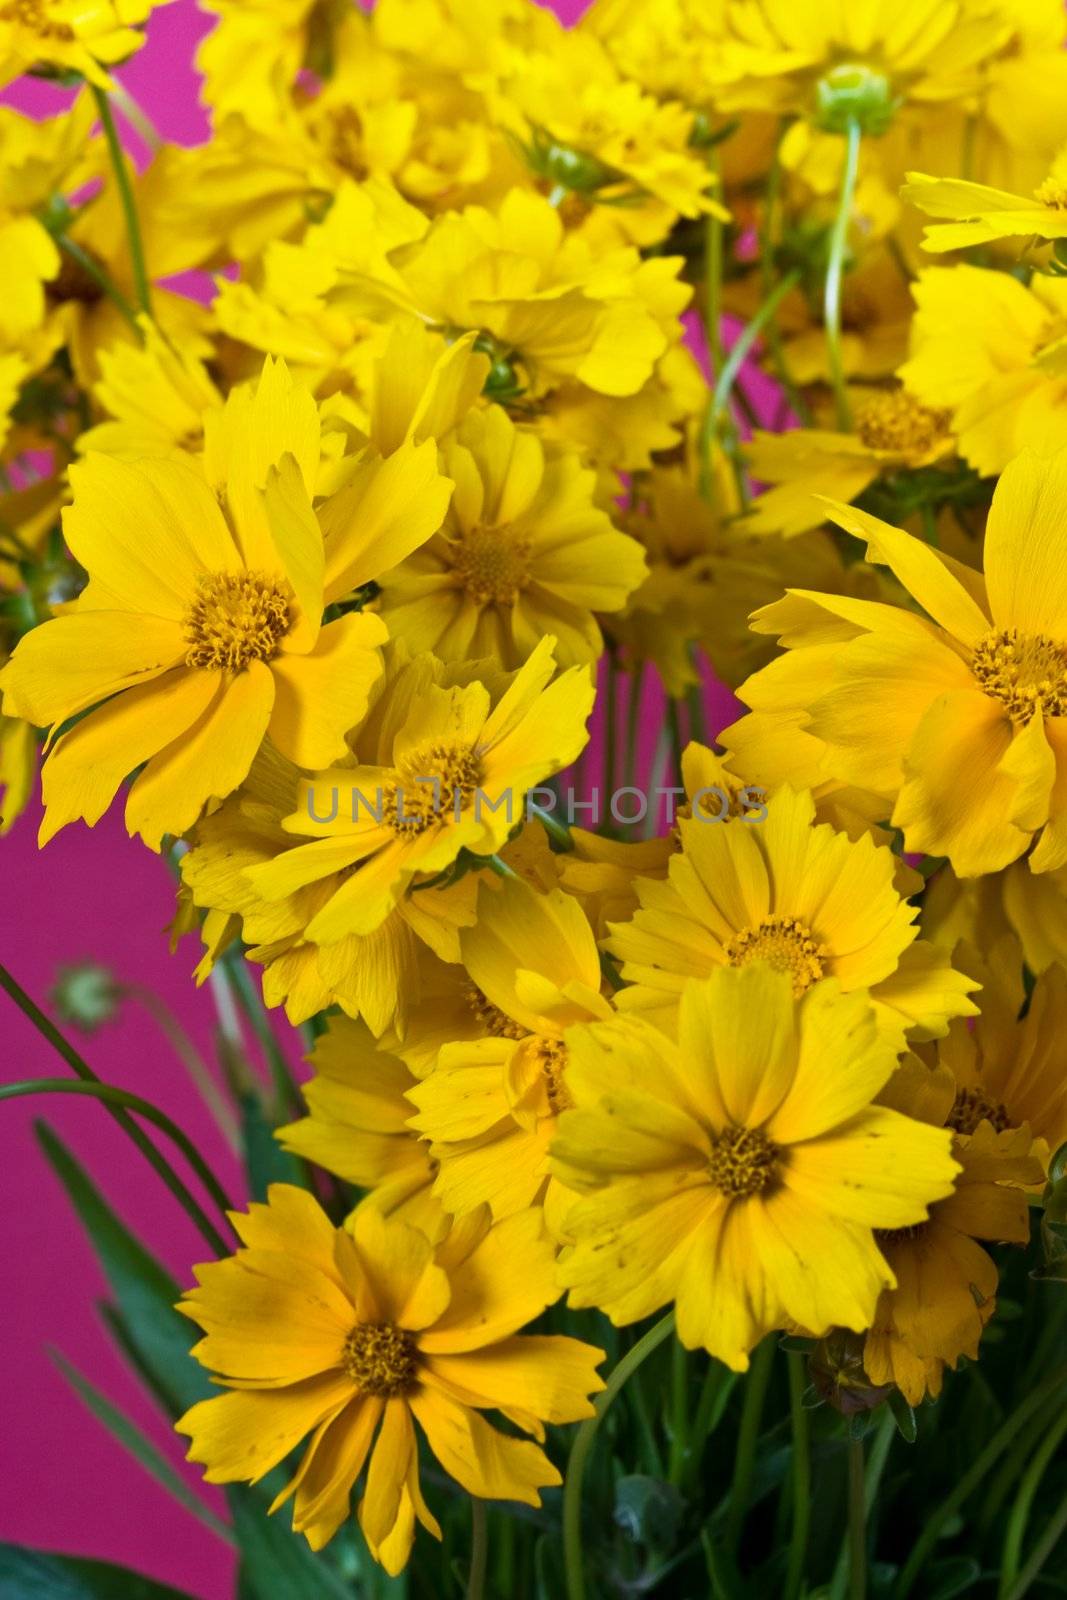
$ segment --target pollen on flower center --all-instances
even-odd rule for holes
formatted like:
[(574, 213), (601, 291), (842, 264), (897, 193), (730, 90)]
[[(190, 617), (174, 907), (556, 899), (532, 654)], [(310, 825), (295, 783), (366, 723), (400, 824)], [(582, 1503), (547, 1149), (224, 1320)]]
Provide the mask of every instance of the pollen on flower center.
[(946, 1125), (959, 1133), (966, 1135), (973, 1134), (983, 1119), (989, 1121), (997, 1132), (1003, 1132), (1014, 1125), (1003, 1103), (993, 1101), (981, 1086), (963, 1088), (958, 1091)]
[(547, 1096), (552, 1112), (557, 1115), (573, 1106), (573, 1100), (565, 1084), (565, 1072), (567, 1057), (566, 1047), (562, 1040), (545, 1037), (538, 1041), (537, 1056), (540, 1069), (545, 1081)]
[(479, 754), (474, 748), (441, 743), (430, 745), (408, 754), (396, 769), (396, 775), (383, 794), (383, 820), (398, 833), (403, 835), (420, 834), (438, 820), (453, 821), (472, 800), (482, 781), (483, 769)]
[(1049, 175), (1034, 191), (1034, 197), (1040, 204), (1059, 209), (1067, 209), (1067, 180), (1061, 177)]
[(757, 961), (766, 961), (776, 970), (791, 973), (794, 995), (800, 996), (824, 975), (825, 947), (817, 943), (810, 930), (796, 917), (772, 915), (763, 918), (757, 926), (744, 929), (729, 940), (724, 947), (727, 963), (736, 968)]
[(759, 1130), (730, 1125), (713, 1141), (708, 1159), (708, 1169), (712, 1184), (728, 1197), (747, 1196), (761, 1192), (776, 1180), (780, 1150)]
[(408, 1391), (414, 1383), (417, 1365), (417, 1350), (413, 1334), (390, 1323), (357, 1323), (346, 1336), (341, 1361), (343, 1369), (362, 1392), (376, 1396), (391, 1396)]
[(875, 393), (857, 409), (855, 417), (856, 432), (863, 443), (871, 449), (907, 455), (925, 453), (948, 434), (949, 415), (947, 411), (928, 408), (902, 388)]
[(974, 647), (972, 669), (983, 692), (1003, 704), (1014, 722), (1026, 725), (1036, 713), (1048, 718), (1067, 715), (1067, 646), (1044, 635), (1023, 635), (1016, 629), (993, 631), (979, 640)]
[(185, 663), (194, 668), (242, 670), (255, 660), (268, 661), (274, 657), (292, 622), (289, 597), (277, 579), (259, 571), (202, 575), (199, 579), (199, 592), (184, 618), (184, 634), (188, 644)]
[(503, 1011), (489, 1000), (475, 984), (470, 983), (465, 986), (465, 999), (478, 1022), (489, 1036), (518, 1040), (527, 1036), (528, 1030), (511, 1018)]
[(497, 603), (504, 604), (513, 603), (529, 579), (529, 545), (491, 528), (475, 528), (456, 543), (453, 555), (454, 569), (467, 593), (479, 604)]
[(42, 38), (69, 42), (75, 38), (74, 31), (70, 24), (52, 17), (46, 0), (6, 0), (6, 4), (0, 5), (0, 21), (22, 26), (36, 33)]

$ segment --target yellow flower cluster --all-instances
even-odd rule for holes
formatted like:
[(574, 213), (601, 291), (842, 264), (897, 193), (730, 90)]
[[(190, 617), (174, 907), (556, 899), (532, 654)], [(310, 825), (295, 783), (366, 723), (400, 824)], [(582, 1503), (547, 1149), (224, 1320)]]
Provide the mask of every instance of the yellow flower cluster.
[[(0, 0), (0, 64), (83, 83), (68, 112), (40, 122), (0, 109), (0, 382), (3, 828), (29, 804), (43, 735), (41, 841), (122, 801), (127, 828), (181, 874), (174, 931), (200, 934), (199, 979), (246, 960), (261, 974), (264, 1000), (315, 1037), (306, 1115), (275, 1130), (286, 1152), (341, 1181), (339, 1210), (284, 1183), (236, 1219), (237, 1254), (202, 1267), (180, 1307), (205, 1333), (194, 1353), (225, 1390), (180, 1420), (211, 1482), (258, 1481), (307, 1440), (280, 1503), (316, 1550), (346, 1521), (354, 1485), (369, 1550), (393, 1574), (408, 1561), (417, 1524), (441, 1536), (420, 1489), (418, 1429), (444, 1473), (476, 1497), (531, 1503), (559, 1479), (544, 1428), (592, 1416), (602, 1351), (563, 1332), (521, 1332), (559, 1299), (626, 1325), (673, 1306), (679, 1341), (741, 1372), (766, 1333), (856, 1344), (870, 1401), (933, 1397), (997, 1312), (998, 1265), (984, 1245), (1022, 1244), (1067, 1129), (1067, 27), (1059, 0), (598, 0), (572, 30), (526, 0), (204, 0), (217, 23), (199, 50), (212, 137), (196, 149), (159, 148), (136, 174), (114, 136), (111, 69), (139, 45), (150, 1)], [(212, 276), (210, 303), (179, 294), (169, 280), (193, 268)], [(710, 727), (708, 670), (741, 702)]]

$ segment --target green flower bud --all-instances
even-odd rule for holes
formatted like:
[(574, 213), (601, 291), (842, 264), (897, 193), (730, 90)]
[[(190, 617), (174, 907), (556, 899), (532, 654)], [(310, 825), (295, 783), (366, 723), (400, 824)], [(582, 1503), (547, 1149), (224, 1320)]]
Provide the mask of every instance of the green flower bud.
[(590, 193), (616, 180), (617, 176), (611, 169), (597, 158), (552, 141), (543, 146), (539, 152), (539, 162), (544, 176), (554, 184), (558, 184), (573, 192)]
[(56, 982), (51, 992), (51, 1000), (62, 1020), (72, 1023), (86, 1032), (91, 1032), (112, 1019), (117, 1013), (120, 996), (118, 986), (110, 970), (91, 962), (86, 962), (60, 968)]
[(899, 102), (893, 95), (888, 78), (882, 73), (859, 63), (847, 63), (833, 68), (817, 81), (815, 92), (815, 123), (823, 131), (845, 134), (850, 124), (856, 122), (865, 135), (880, 136), (887, 132)]

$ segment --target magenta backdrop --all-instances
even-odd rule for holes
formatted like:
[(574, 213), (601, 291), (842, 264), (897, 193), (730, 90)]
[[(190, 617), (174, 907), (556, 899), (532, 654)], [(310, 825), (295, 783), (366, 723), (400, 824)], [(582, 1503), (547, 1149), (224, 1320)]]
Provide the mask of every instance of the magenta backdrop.
[[(4, 1160), (0, 1165), (0, 1209), (8, 1290), (0, 1341), (4, 1388), (5, 1495), (0, 1503), (0, 1538), (129, 1564), (202, 1600), (232, 1600), (233, 1554), (130, 1460), (76, 1398), (49, 1358), (48, 1345), (56, 1346), (130, 1414), (199, 1488), (199, 1473), (182, 1465), (182, 1447), (113, 1349), (95, 1307), (106, 1287), (77, 1221), (40, 1154), (32, 1133), (33, 1117), (44, 1114), (86, 1165), (113, 1203), (184, 1284), (205, 1250), (191, 1224), (98, 1106), (56, 1098), (3, 1106)], [(152, 990), (171, 1006), (203, 1053), (211, 1058), (216, 1017), (210, 991), (192, 986), (195, 942), (187, 939), (171, 957), (163, 930), (173, 911), (173, 884), (165, 865), (125, 834), (118, 808), (91, 834), (79, 824), (37, 853), (35, 808), (0, 843), (4, 908), (0, 957), (32, 994), (42, 1000), (62, 965), (86, 959), (103, 964), (121, 980)], [(83, 1042), (88, 1061), (110, 1082), (151, 1097), (190, 1133), (234, 1197), (244, 1199), (239, 1169), (155, 1023), (138, 1005), (128, 1002), (120, 1017)], [(209, 24), (191, 0), (176, 0), (153, 14), (146, 48), (118, 75), (167, 140), (190, 144), (207, 136), (191, 58)], [(11, 1080), (60, 1074), (56, 1058), (30, 1024), (5, 1003), (2, 1008), (3, 1076)], [(45, 84), (23, 81), (0, 98), (38, 116), (54, 111), (71, 98)], [(642, 719), (651, 745), (662, 714), (662, 696), (648, 685)], [(711, 689), (711, 726), (720, 727), (731, 717), (731, 697)], [(568, 22), (583, 10), (582, 0), (559, 0), (554, 9)], [(300, 1046), (283, 1021), (278, 1032), (295, 1060)]]

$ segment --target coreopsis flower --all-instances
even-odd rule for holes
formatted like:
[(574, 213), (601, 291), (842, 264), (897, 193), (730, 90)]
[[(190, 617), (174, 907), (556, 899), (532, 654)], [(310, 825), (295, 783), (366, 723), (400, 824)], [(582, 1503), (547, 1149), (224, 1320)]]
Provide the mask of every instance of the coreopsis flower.
[(440, 523), (449, 490), (431, 441), (363, 462), (351, 487), (316, 515), (310, 499), (319, 462), (319, 420), (311, 395), (293, 385), (283, 366), (268, 362), (255, 392), (236, 391), (208, 423), (203, 462), (147, 458), (132, 464), (97, 454), (70, 470), (75, 500), (63, 517), (67, 542), (91, 580), (69, 611), (26, 634), (1, 675), (6, 712), (56, 730), (44, 771), (42, 842), (75, 818), (98, 821), (128, 773), (146, 762), (126, 801), (127, 828), (158, 850), (164, 833), (180, 834), (195, 821), (209, 798), (224, 798), (242, 781), (265, 737), (294, 762), (311, 768), (347, 753), (346, 734), (362, 719), (381, 667), (382, 622), (374, 616), (350, 613), (322, 625), (323, 607), (374, 576), (367, 563), (409, 550)]
[(941, 178), (910, 171), (901, 196), (935, 221), (924, 229), (923, 248), (934, 253), (965, 249), (1005, 239), (1032, 238), (1057, 241), (1067, 237), (1067, 148), (1059, 153), (1049, 173), (1031, 196), (1018, 195), (960, 178)]
[[(873, 1384), (895, 1383), (911, 1404), (940, 1393), (945, 1368), (954, 1368), (961, 1356), (976, 1360), (982, 1332), (995, 1313), (999, 1271), (978, 1240), (1026, 1243), (1030, 1229), (1025, 1187), (1042, 1181), (1042, 1164), (1032, 1155), (1029, 1129), (997, 1130), (990, 1120), (982, 1120), (969, 1135), (952, 1137), (952, 1154), (959, 1167), (951, 1193), (932, 1202), (927, 1219), (910, 1225), (879, 1230), (875, 1237), (896, 1281), (881, 1297), (864, 1343), (863, 1364)], [(912, 1058), (906, 1060), (879, 1096), (879, 1102), (933, 1128), (952, 1127), (958, 1098), (952, 1074), (945, 1065), (933, 1070)]]
[(305, 66), (321, 71), (331, 52), (334, 37), (349, 7), (330, 0), (242, 0), (205, 0), (203, 10), (219, 20), (197, 47), (197, 67), (203, 78), (204, 100), (220, 118), (237, 111), (251, 126), (271, 135), (276, 131), (282, 98)]
[(1067, 309), (1067, 284), (1060, 279), (1036, 276), (1027, 287), (1008, 273), (962, 265), (924, 269), (913, 289), (917, 308), (913, 326), (910, 358), (898, 373), (907, 388), (927, 406), (948, 411), (960, 454), (984, 476), (999, 473), (1025, 447), (1050, 452), (1067, 446), (1067, 414), (1062, 373), (1064, 364), (1063, 327)]
[(614, 527), (607, 513), (594, 503), (596, 477), (572, 448), (540, 440), (533, 431), (517, 427), (499, 406), (471, 413), (442, 450), (441, 468), (457, 485), (441, 532), (381, 580), (381, 612), (391, 634), (405, 639), (412, 650), (428, 650), (446, 661), (491, 657), (506, 668), (519, 667), (548, 632), (557, 638), (556, 656), (561, 667), (597, 660), (604, 641), (594, 613), (619, 610), (647, 572), (640, 544)]
[[(865, 382), (884, 380), (892, 376), (906, 356), (913, 311), (909, 285), (884, 241), (875, 241), (859, 251), (854, 269), (846, 275), (841, 289), (842, 327), (840, 346), (842, 373), (850, 380)], [(796, 290), (784, 300), (779, 316), (785, 364), (794, 381), (802, 386), (828, 382), (831, 373), (819, 298)], [(750, 316), (757, 309), (760, 290), (758, 277), (752, 276), (730, 300)]]
[(600, 1306), (617, 1325), (635, 1321), (674, 1301), (679, 1339), (689, 1348), (701, 1346), (736, 1371), (748, 1368), (748, 1353), (767, 1331), (794, 1321), (819, 1334), (836, 1323), (860, 1331), (870, 1325), (880, 1293), (896, 1281), (876, 1243), (875, 1229), (911, 1228), (926, 1220), (929, 1205), (950, 1193), (956, 1171), (948, 1133), (871, 1103), (897, 1066), (895, 1045), (883, 1032), (864, 993), (845, 995), (837, 981), (822, 980), (797, 1000), (789, 976), (761, 962), (740, 970), (719, 969), (704, 981), (689, 982), (681, 996), (677, 1044), (638, 1017), (570, 1029), (568, 1079), (574, 1107), (564, 1113), (553, 1147), (553, 1169), (567, 1185), (584, 1192), (567, 1213), (568, 1233), (576, 1240), (558, 1269), (572, 1306)]
[(430, 1238), (437, 1240), (448, 1230), (445, 1214), (430, 1190), (438, 1169), (427, 1144), (407, 1124), (414, 1111), (407, 1095), (417, 1081), (403, 1061), (379, 1047), (363, 1022), (335, 1015), (307, 1058), (315, 1075), (300, 1088), (310, 1114), (275, 1131), (283, 1147), (368, 1192), (362, 1202), (422, 1230)]
[(812, 794), (783, 787), (766, 801), (764, 819), (755, 811), (731, 818), (727, 807), (679, 820), (681, 850), (671, 860), (666, 881), (638, 881), (640, 907), (630, 922), (613, 925), (608, 950), (621, 961), (626, 986), (615, 999), (622, 1010), (648, 1013), (663, 1026), (670, 1026), (686, 982), (722, 967), (744, 967), (765, 961), (789, 976), (798, 997), (826, 976), (836, 978), (844, 992), (867, 991), (880, 1024), (899, 1044), (907, 1030), (922, 1038), (944, 1033), (952, 1017), (976, 1014), (968, 993), (976, 983), (951, 969), (948, 957), (918, 937), (917, 910), (901, 897), (895, 881), (895, 857), (867, 833), (853, 839), (826, 823), (816, 823)]
[(393, 1575), (403, 1568), (411, 1550), (416, 1519), (438, 1539), (441, 1533), (420, 1492), (415, 1423), (444, 1471), (472, 1495), (539, 1505), (541, 1489), (562, 1480), (538, 1444), (499, 1433), (480, 1412), (501, 1409), (521, 1431), (543, 1440), (543, 1426), (593, 1415), (588, 1396), (603, 1387), (594, 1370), (603, 1352), (565, 1336), (517, 1336), (556, 1296), (553, 1248), (537, 1212), (525, 1212), (493, 1227), (470, 1226), (435, 1248), (424, 1234), (369, 1207), (357, 1212), (349, 1231), (335, 1228), (312, 1196), (288, 1185), (272, 1185), (267, 1201), (232, 1217), (243, 1244), (233, 1257), (197, 1268), (198, 1287), (188, 1291), (178, 1307), (205, 1330), (193, 1353), (229, 1392), (193, 1406), (175, 1426), (191, 1438), (189, 1459), (205, 1464), (208, 1482), (258, 1481), (310, 1435), (297, 1471), (270, 1510), (293, 1498), (293, 1525), (317, 1551), (330, 1540), (349, 1515), (351, 1490), (367, 1466), (358, 1520), (374, 1557)]
[(587, 669), (573, 667), (554, 680), (554, 638), (543, 638), (522, 668), (507, 676), (489, 661), (450, 667), (429, 655), (418, 655), (391, 686), (388, 705), (358, 747), (367, 760), (318, 772), (301, 783), (297, 807), (284, 824), (289, 833), (310, 840), (247, 872), (254, 888), (266, 899), (282, 899), (298, 889), (339, 876), (341, 881), (306, 927), (307, 937), (317, 943), (334, 943), (350, 934), (368, 934), (379, 928), (419, 873), (431, 877), (453, 866), (463, 849), (478, 857), (495, 854), (523, 815), (527, 791), (573, 762), (585, 745), (594, 689)]
[(1057, 964), (1067, 968), (1067, 867), (1035, 874), (1024, 859), (996, 873), (977, 878), (960, 879), (946, 863), (932, 875), (923, 901), (923, 932), (940, 947), (951, 952), (961, 940), (985, 951), (1009, 936), (1019, 941), (1026, 967), (1040, 976)]
[(880, 478), (902, 471), (920, 470), (945, 458), (955, 449), (947, 412), (930, 410), (904, 388), (852, 391), (854, 433), (807, 428), (781, 433), (757, 431), (745, 452), (752, 475), (767, 487), (757, 497), (740, 527), (754, 533), (779, 533), (789, 538), (816, 527), (826, 519), (820, 495), (847, 502), (855, 500)]
[(32, 794), (38, 766), (38, 749), (35, 731), (31, 725), (19, 719), (0, 715), (0, 836), (6, 834), (25, 809)]
[(96, 0), (89, 6), (78, 0), (11, 0), (0, 9), (0, 88), (27, 71), (78, 74), (103, 89), (111, 83), (105, 68), (119, 64), (136, 52), (145, 40), (140, 28), (155, 5), (167, 0)]
[(445, 1209), (460, 1216), (487, 1202), (495, 1216), (507, 1216), (535, 1204), (544, 1204), (550, 1228), (557, 1233), (569, 1199), (549, 1176), (546, 1157), (560, 1114), (568, 1105), (566, 1029), (575, 1022), (610, 1016), (610, 1006), (602, 996), (599, 956), (593, 931), (579, 903), (558, 889), (542, 895), (516, 878), (495, 893), (482, 891), (476, 924), (460, 933), (461, 954), (485, 1037), (443, 1045), (433, 1070), (408, 1093), (418, 1112), (409, 1125), (431, 1141), (430, 1154), (441, 1164), (433, 1191)]
[(878, 603), (851, 601), (798, 589), (757, 615), (754, 627), (783, 636), (789, 652), (740, 687), (739, 694), (760, 715), (755, 739), (747, 742), (747, 760), (778, 728), (815, 746), (822, 771), (885, 795), (908, 850), (947, 857), (958, 875), (968, 877), (999, 871), (1027, 853), (1032, 872), (1047, 872), (1067, 865), (1067, 745), (1061, 732), (1067, 700), (1067, 588), (1062, 561), (1060, 506), (1067, 491), (1067, 449), (1047, 457), (1028, 452), (1008, 465), (994, 493), (986, 531), (984, 578), (913, 537), (853, 508), (829, 504), (831, 520), (868, 542), (868, 559), (886, 564), (928, 615)]
[(203, 449), (205, 413), (223, 406), (223, 397), (207, 370), (207, 365), (189, 342), (166, 338), (147, 318), (142, 319), (143, 345), (122, 342), (99, 352), (100, 377), (93, 386), (94, 397), (110, 418), (81, 433), (76, 444), (82, 454), (94, 451), (132, 461), (148, 456), (196, 453)]

